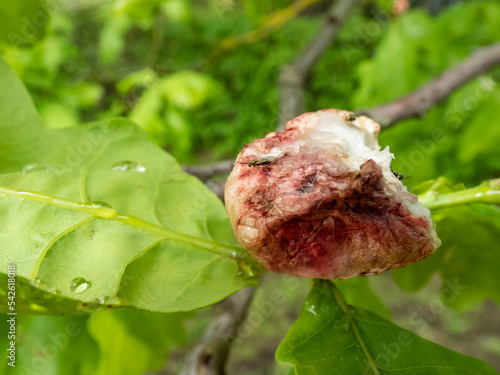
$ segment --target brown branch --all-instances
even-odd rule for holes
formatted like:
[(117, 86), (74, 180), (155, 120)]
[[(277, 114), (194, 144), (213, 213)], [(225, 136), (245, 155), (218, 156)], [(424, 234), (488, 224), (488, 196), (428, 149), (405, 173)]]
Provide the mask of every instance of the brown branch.
[(228, 297), (216, 305), (216, 312), (206, 331), (202, 340), (199, 344), (195, 346), (188, 357), (187, 364), (181, 375), (225, 375), (225, 365), (230, 349), (232, 343), (237, 336), (237, 331), (240, 325), (244, 320), (255, 291), (255, 287), (248, 287)]
[(357, 0), (337, 0), (330, 9), (327, 14), (323, 25), (299, 55), (293, 64), (284, 66), (281, 71), (279, 79), (280, 99), (280, 114), (278, 130), (283, 130), (287, 121), (291, 120), (305, 111), (305, 107), (304, 84), (312, 69), (319, 59), (320, 59), (336, 37), (342, 26), (343, 21), (352, 7), (356, 4)]
[(229, 173), (232, 169), (235, 161), (229, 160), (224, 160), (219, 162), (209, 164), (195, 165), (183, 165), (182, 167), (184, 171), (194, 176), (198, 177), (201, 181), (205, 182), (212, 177), (219, 174)]
[(382, 127), (387, 127), (403, 120), (418, 116), (423, 116), (431, 108), (451, 95), (454, 91), (480, 75), (500, 64), (500, 42), (477, 50), (468, 58), (454, 67), (446, 71), (438, 78), (428, 83), (422, 87), (390, 103), (378, 106), (372, 109), (358, 111), (358, 113), (363, 114), (379, 122)]
[[(219, 199), (224, 202), (224, 197), (225, 185), (227, 180), (227, 176), (223, 176), (225, 177), (217, 178), (210, 179), (204, 183)], [(227, 173), (231, 172), (232, 167), (227, 169)]]
[[(184, 171), (198, 178), (216, 195), (224, 202), (224, 189), (227, 176), (231, 171), (234, 164), (234, 160), (224, 160), (217, 162), (208, 164), (196, 165), (183, 165), (182, 167)], [(220, 175), (220, 178), (217, 176)]]

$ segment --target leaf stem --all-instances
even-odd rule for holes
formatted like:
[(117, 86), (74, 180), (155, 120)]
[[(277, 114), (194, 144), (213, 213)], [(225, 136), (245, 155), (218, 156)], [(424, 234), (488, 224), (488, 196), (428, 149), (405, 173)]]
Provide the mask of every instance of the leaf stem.
[(340, 306), (347, 317), (357, 339), (364, 353), (367, 358), (369, 364), (373, 371), (373, 375), (381, 375), (375, 361), (374, 360), (359, 332), (354, 320), (353, 314), (344, 298), (342, 293), (335, 284), (331, 282), (334, 296), (337, 302)]
[(112, 219), (123, 223), (132, 226), (139, 228), (163, 238), (186, 243), (192, 245), (197, 246), (210, 251), (214, 253), (233, 258), (238, 257), (242, 252), (241, 248), (229, 245), (225, 245), (205, 240), (192, 236), (173, 231), (156, 225), (134, 216), (118, 214)]
[(476, 187), (449, 193), (438, 193), (433, 185), (431, 190), (419, 196), (419, 201), (432, 210), (447, 208), (459, 205), (475, 203), (482, 203), (500, 205), (500, 179), (495, 179), (486, 181)]
[(153, 234), (163, 239), (169, 239), (182, 242), (191, 245), (196, 246), (217, 254), (232, 258), (244, 258), (247, 263), (253, 264), (241, 247), (234, 246), (217, 243), (174, 231), (164, 228), (134, 216), (125, 215), (118, 212), (104, 203), (100, 202), (77, 202), (50, 196), (37, 192), (16, 190), (0, 186), (0, 194), (29, 200), (62, 208), (85, 213), (100, 218), (118, 221), (128, 225), (136, 227)]
[(111, 218), (117, 214), (115, 210), (110, 207), (94, 202), (77, 202), (59, 198), (50, 196), (37, 192), (16, 190), (0, 186), (0, 194), (17, 197), (21, 199), (25, 199), (55, 206), (76, 211), (87, 213), (100, 218)]

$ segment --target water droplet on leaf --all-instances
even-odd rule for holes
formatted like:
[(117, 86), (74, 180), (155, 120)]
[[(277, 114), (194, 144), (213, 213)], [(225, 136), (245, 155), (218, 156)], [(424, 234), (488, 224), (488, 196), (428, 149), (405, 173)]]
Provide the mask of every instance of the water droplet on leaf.
[(48, 288), (46, 290), (47, 294), (48, 293), (56, 295), (60, 294), (60, 292), (54, 288), (52, 287)]
[(30, 282), (31, 286), (32, 286), (39, 289), (45, 289), (45, 290), (49, 289), (47, 285), (46, 285), (39, 279), (32, 279), (34, 280), (30, 280)]
[(77, 277), (71, 281), (70, 288), (71, 291), (77, 294), (83, 293), (85, 291), (91, 286), (91, 283), (85, 279), (81, 277)]
[(317, 316), (316, 306), (314, 304), (310, 304), (307, 300), (305, 303), (305, 308), (314, 315)]
[(94, 201), (90, 202), (86, 202), (85, 205), (86, 207), (93, 208), (95, 209), (104, 207), (107, 208), (112, 208), (110, 205), (104, 202), (100, 201)]
[(106, 296), (101, 296), (96, 298), (96, 302), (102, 305), (105, 304), (106, 304), (110, 301), (110, 297)]
[(130, 161), (126, 160), (128, 161), (123, 161), (116, 163), (112, 166), (111, 170), (116, 171), (124, 171), (137, 172), (142, 173), (146, 171), (146, 168), (141, 164), (136, 162)]
[(47, 171), (51, 169), (51, 167), (47, 165), (38, 163), (30, 163), (23, 166), (22, 172), (23, 174), (36, 172), (40, 172)]
[(91, 201), (79, 205), (82, 207), (91, 210), (93, 214), (99, 217), (110, 218), (116, 215), (116, 211), (108, 204), (104, 202), (100, 201)]

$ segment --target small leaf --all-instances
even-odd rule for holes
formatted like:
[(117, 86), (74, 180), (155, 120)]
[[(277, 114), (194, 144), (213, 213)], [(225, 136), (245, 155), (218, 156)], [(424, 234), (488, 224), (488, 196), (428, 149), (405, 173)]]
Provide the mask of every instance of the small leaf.
[[(500, 259), (496, 254), (494, 249), (498, 248), (500, 233), (500, 210), (496, 205), (476, 204), (462, 205), (432, 211), (433, 217), (436, 222), (437, 234), (442, 241), (442, 245), (437, 252), (421, 262), (416, 263), (404, 268), (392, 271), (396, 283), (402, 288), (409, 291), (417, 291), (426, 285), (432, 276), (437, 272), (441, 274), (443, 281), (441, 293), (443, 302), (456, 310), (462, 311), (473, 308), (486, 299), (493, 299), (500, 303), (500, 279), (496, 276), (500, 267)], [(459, 193), (466, 188), (461, 184), (453, 184), (445, 178), (441, 177), (435, 180), (425, 182), (414, 189), (424, 201), (428, 196), (431, 203), (436, 194)], [(495, 185), (491, 186), (485, 183), (470, 189), (467, 195), (475, 197), (480, 195), (469, 193), (491, 189), (487, 196), (494, 197)], [(496, 184), (495, 179), (489, 184)]]
[(442, 375), (474, 374), (498, 374), (490, 366), (476, 359), (457, 353), (419, 337), (366, 310), (348, 305), (338, 288), (331, 281), (315, 280), (311, 291), (305, 302), (300, 315), (277, 350), (276, 357), (278, 362), (293, 365), (296, 375), (327, 374), (347, 375), (358, 374), (377, 374), (406, 375), (438, 373)]
[(393, 270), (394, 279), (399, 286), (406, 290), (416, 291), (425, 286), (435, 272), (439, 272), (443, 278), (443, 283), (441, 292), (443, 302), (456, 310), (462, 311), (473, 308), (486, 299), (493, 299), (500, 304), (500, 279), (497, 274), (500, 267), (500, 259), (495, 252), (498, 247), (500, 235), (500, 209), (495, 206), (481, 204), (467, 205), (437, 211), (434, 215), (437, 225), (437, 232), (442, 241), (442, 246), (438, 251), (427, 259), (399, 270)]

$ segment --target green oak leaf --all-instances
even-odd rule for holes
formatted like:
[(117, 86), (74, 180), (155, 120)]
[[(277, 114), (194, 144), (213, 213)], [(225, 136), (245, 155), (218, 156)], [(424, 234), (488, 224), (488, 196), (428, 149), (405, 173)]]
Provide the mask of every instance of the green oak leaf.
[[(174, 158), (153, 144), (138, 126), (122, 118), (65, 129), (49, 129), (44, 127), (23, 85), (4, 62), (0, 62), (0, 108), (2, 115), (0, 122), (0, 274), (6, 274), (8, 264), (15, 264), (19, 287), (29, 284), (45, 293), (47, 298), (37, 304), (48, 310), (47, 314), (72, 313), (110, 307), (130, 307), (159, 312), (187, 311), (210, 305), (247, 286), (255, 284), (254, 268), (243, 249), (237, 245), (222, 203), (199, 180), (184, 173)], [(32, 305), (18, 300), (19, 307)], [(67, 302), (61, 305), (56, 301), (62, 298)], [(4, 294), (7, 283), (1, 285)]]
[(488, 365), (476, 359), (457, 353), (426, 340), (366, 310), (348, 305), (339, 289), (329, 280), (314, 280), (312, 289), (304, 304), (300, 316), (288, 333), (276, 352), (276, 361), (293, 366), (297, 375), (324, 375), (381, 374), (401, 375), (434, 374), (458, 374), (483, 375), (498, 373)]
[[(404, 268), (391, 271), (396, 282), (402, 289), (409, 291), (417, 291), (425, 286), (436, 272), (440, 273), (443, 279), (441, 294), (443, 302), (456, 310), (461, 311), (473, 308), (486, 299), (493, 299), (500, 303), (500, 278), (496, 277), (500, 264), (500, 259), (495, 252), (498, 248), (500, 236), (500, 210), (496, 205), (476, 204), (469, 204), (431, 211), (436, 222), (437, 234), (442, 241), (442, 245), (435, 254), (420, 262), (414, 263)], [(440, 178), (436, 180), (425, 182), (415, 188), (415, 192), (425, 199), (426, 195), (433, 191), (440, 193), (447, 193), (458, 192), (466, 188), (460, 184), (452, 184), (448, 179)]]
[(466, 205), (437, 211), (433, 214), (437, 222), (437, 232), (443, 244), (438, 251), (427, 259), (398, 270), (393, 270), (393, 275), (396, 282), (404, 290), (417, 291), (426, 285), (434, 273), (439, 272), (443, 279), (443, 283), (441, 293), (443, 302), (456, 310), (461, 311), (473, 308), (483, 301), (490, 298), (496, 300), (500, 305), (500, 280), (497, 276), (500, 265), (500, 259), (495, 252), (498, 248), (500, 235), (500, 209), (495, 206), (480, 204)]

